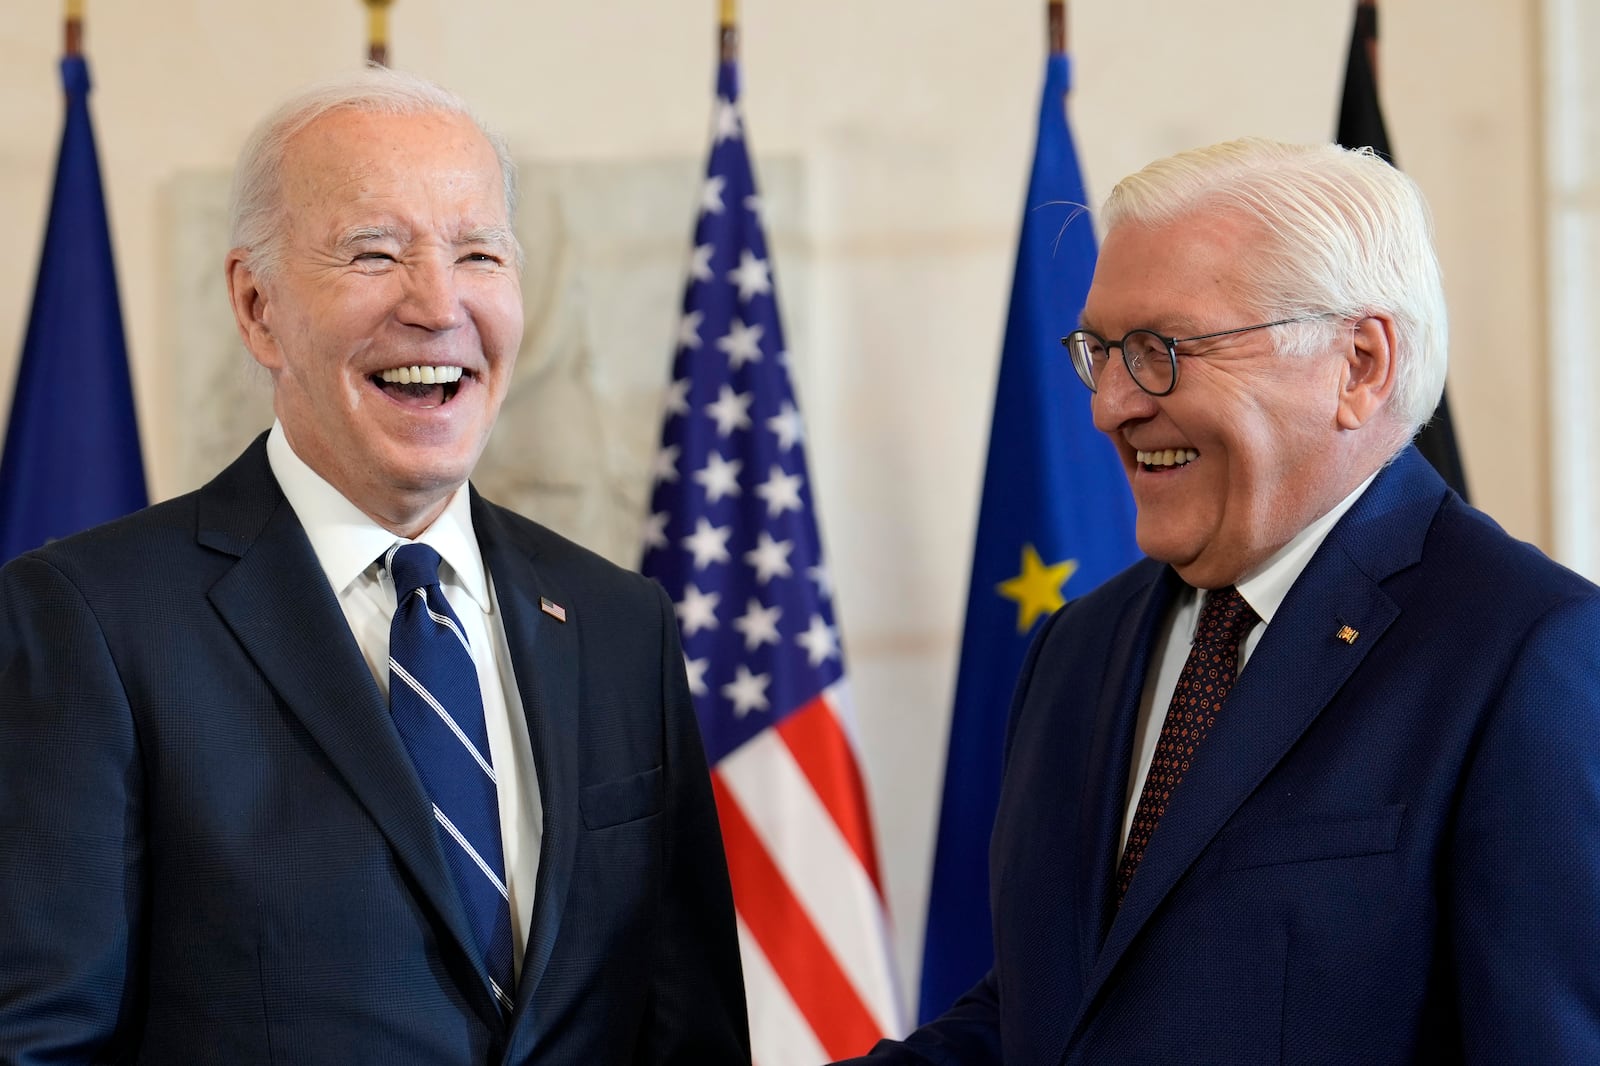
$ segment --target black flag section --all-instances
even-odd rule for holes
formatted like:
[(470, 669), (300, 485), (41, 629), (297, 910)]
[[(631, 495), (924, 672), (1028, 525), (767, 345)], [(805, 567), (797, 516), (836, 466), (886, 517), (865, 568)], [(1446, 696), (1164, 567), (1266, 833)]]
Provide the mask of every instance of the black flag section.
[[(1389, 142), (1378, 97), (1374, 66), (1377, 40), (1377, 13), (1375, 0), (1358, 0), (1336, 135), (1337, 142), (1346, 147), (1370, 147), (1391, 164), (1396, 164)], [(1423, 427), (1416, 441), (1418, 448), (1445, 480), (1464, 498), (1468, 496), (1464, 471), (1453, 427), (1447, 393), (1442, 398), (1431, 420)]]

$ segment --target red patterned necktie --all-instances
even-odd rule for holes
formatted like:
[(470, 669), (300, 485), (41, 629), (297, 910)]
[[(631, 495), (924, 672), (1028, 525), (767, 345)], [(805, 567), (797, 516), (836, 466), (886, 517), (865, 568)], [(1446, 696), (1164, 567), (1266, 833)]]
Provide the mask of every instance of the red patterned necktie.
[(1120, 904), (1175, 789), (1188, 771), (1197, 748), (1211, 728), (1237, 676), (1241, 639), (1260, 618), (1232, 585), (1209, 593), (1202, 608), (1196, 634), (1174, 690), (1137, 806), (1117, 875), (1118, 900)]

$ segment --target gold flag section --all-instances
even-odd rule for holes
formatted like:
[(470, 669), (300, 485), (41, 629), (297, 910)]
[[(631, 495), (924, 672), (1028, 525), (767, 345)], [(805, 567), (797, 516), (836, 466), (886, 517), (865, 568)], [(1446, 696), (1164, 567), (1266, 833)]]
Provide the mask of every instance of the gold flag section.
[(718, 36), (721, 62), (727, 63), (736, 61), (738, 48), (737, 13), (737, 0), (719, 0), (719, 21)]
[(389, 63), (389, 10), (394, 0), (362, 0), (368, 10), (368, 34), (369, 42), (367, 59), (370, 63), (386, 67)]
[(82, 51), (85, 0), (65, 0), (65, 53), (68, 57), (81, 55)]

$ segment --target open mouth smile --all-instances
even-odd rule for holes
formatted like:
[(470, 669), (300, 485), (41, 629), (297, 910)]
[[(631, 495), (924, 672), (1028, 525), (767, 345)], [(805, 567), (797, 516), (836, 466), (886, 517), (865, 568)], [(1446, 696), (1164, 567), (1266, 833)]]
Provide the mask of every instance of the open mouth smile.
[(1136, 450), (1136, 461), (1145, 470), (1155, 470), (1170, 469), (1186, 465), (1198, 457), (1198, 452), (1193, 449), (1180, 448), (1150, 451)]
[(468, 376), (462, 367), (446, 365), (413, 365), (387, 369), (369, 376), (369, 380), (393, 399), (410, 406), (426, 409), (442, 406), (450, 402), (458, 392), (463, 378)]

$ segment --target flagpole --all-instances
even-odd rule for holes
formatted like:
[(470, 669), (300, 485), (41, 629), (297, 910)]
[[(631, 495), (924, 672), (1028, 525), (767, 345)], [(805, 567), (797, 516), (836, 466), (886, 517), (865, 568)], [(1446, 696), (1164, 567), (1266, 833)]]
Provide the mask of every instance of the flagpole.
[(1066, 53), (1067, 39), (1065, 1), (1061, 0), (1048, 0), (1047, 6), (1048, 18), (1048, 38), (1050, 54), (1057, 55)]
[(70, 57), (79, 57), (82, 53), (83, 28), (85, 0), (65, 0), (65, 56)]
[(1362, 27), (1363, 44), (1366, 51), (1374, 88), (1376, 89), (1379, 81), (1377, 55), (1378, 38), (1377, 7), (1376, 0), (1357, 0), (1356, 9), (1357, 25)]
[(720, 7), (718, 37), (720, 53), (720, 62), (731, 63), (737, 61), (738, 43), (737, 14), (737, 0), (720, 0)]
[(380, 66), (387, 66), (389, 58), (388, 44), (389, 40), (388, 9), (394, 0), (363, 0), (368, 10), (368, 31), (369, 41), (368, 62)]

